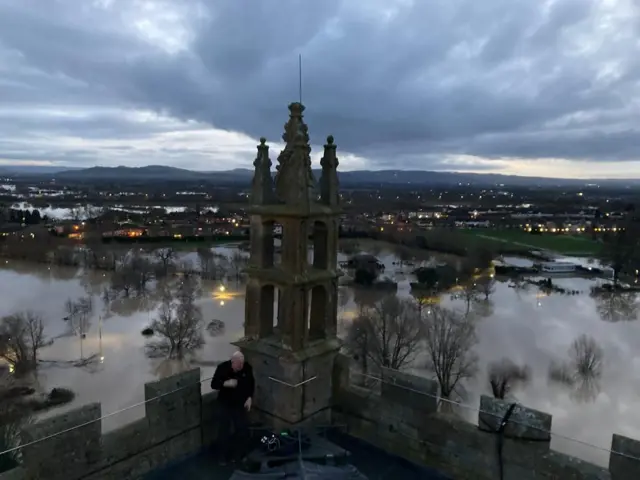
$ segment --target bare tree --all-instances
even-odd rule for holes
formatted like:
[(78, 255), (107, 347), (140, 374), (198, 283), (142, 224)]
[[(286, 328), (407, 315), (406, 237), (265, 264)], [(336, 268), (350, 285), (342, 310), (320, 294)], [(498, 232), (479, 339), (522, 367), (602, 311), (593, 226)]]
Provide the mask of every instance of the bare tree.
[(569, 353), (572, 365), (577, 373), (580, 377), (589, 376), (599, 377), (602, 372), (603, 350), (598, 344), (594, 338), (583, 334), (574, 340), (570, 348)]
[(217, 265), (216, 259), (214, 253), (210, 248), (206, 247), (201, 247), (197, 249), (198, 262), (200, 274), (203, 279), (214, 280), (218, 278)]
[(159, 270), (163, 276), (169, 275), (168, 274), (173, 265), (176, 255), (176, 250), (170, 247), (158, 249), (154, 251), (154, 255), (159, 262), (161, 266)]
[(472, 350), (477, 342), (475, 322), (472, 316), (437, 306), (433, 306), (430, 314), (424, 316), (424, 335), (428, 357), (427, 367), (433, 372), (440, 386), (440, 393), (443, 398), (448, 399), (459, 389), (461, 380), (475, 376), (477, 369), (477, 357)]
[(589, 401), (595, 399), (600, 390), (600, 379), (602, 375), (603, 360), (604, 352), (595, 339), (583, 334), (574, 340), (569, 349), (569, 360), (562, 362), (552, 362), (549, 371), (549, 380), (569, 387), (573, 396), (579, 401)]
[(80, 357), (83, 358), (83, 345), (82, 341), (85, 337), (90, 325), (90, 319), (93, 312), (93, 302), (91, 296), (82, 297), (74, 301), (69, 297), (65, 303), (65, 309), (70, 330), (73, 334), (80, 337)]
[(600, 291), (592, 290), (591, 296), (594, 298), (596, 305), (596, 310), (602, 320), (610, 322), (627, 321), (633, 321), (638, 319), (640, 310), (640, 304), (638, 300), (638, 293), (635, 291), (622, 291), (611, 289), (610, 291), (602, 290)]
[(230, 272), (236, 280), (239, 280), (248, 264), (248, 257), (241, 252), (236, 249), (229, 260)]
[(68, 216), (72, 221), (77, 222), (81, 221), (84, 211), (83, 213), (83, 208), (80, 206), (76, 206), (71, 208), (70, 207)]
[(137, 254), (132, 256), (118, 266), (116, 270), (111, 277), (111, 288), (118, 292), (123, 292), (126, 297), (130, 296), (133, 290), (139, 295), (146, 294), (147, 286), (153, 277), (153, 264), (147, 259)]
[(400, 299), (394, 296), (388, 296), (379, 301), (372, 306), (363, 308), (361, 313), (351, 324), (348, 328), (345, 343), (346, 350), (352, 355), (357, 356), (363, 369), (369, 369), (369, 362), (377, 367), (385, 367), (395, 369), (401, 369), (411, 364), (415, 359), (422, 347), (421, 328), (420, 316), (416, 307), (409, 299)]
[(505, 399), (513, 389), (527, 383), (530, 379), (530, 369), (527, 365), (521, 366), (516, 364), (510, 360), (505, 358), (500, 361), (493, 363), (489, 366), (489, 383), (494, 397), (500, 399)]
[(53, 252), (53, 262), (58, 265), (63, 266), (78, 266), (79, 264), (78, 257), (75, 250), (72, 246), (64, 245), (59, 245)]
[(465, 316), (470, 314), (472, 304), (478, 300), (478, 292), (477, 285), (471, 281), (461, 286), (458, 292), (452, 295), (452, 298), (458, 298), (462, 299), (465, 305)]
[(44, 329), (42, 317), (32, 311), (27, 311), (3, 317), (0, 321), (0, 357), (4, 358), (12, 367), (17, 375), (33, 370), (37, 367), (38, 353), (41, 348), (46, 346), (51, 343), (44, 334)]
[[(16, 447), (20, 444), (21, 438), (20, 439), (21, 432), (25, 425), (32, 421), (32, 417), (24, 402), (18, 401), (15, 397), (14, 391), (15, 383), (13, 378), (6, 376), (0, 379), (0, 449), (4, 452)], [(0, 472), (4, 472), (18, 466), (21, 455), (20, 451), (13, 451), (3, 454), (0, 458)]]
[(477, 279), (475, 282), (477, 292), (482, 296), (483, 300), (488, 301), (491, 295), (495, 290), (495, 279), (491, 276), (484, 275)]
[(201, 347), (204, 343), (202, 315), (200, 308), (195, 304), (199, 285), (196, 277), (192, 275), (184, 275), (174, 293), (168, 288), (163, 293), (163, 298), (158, 315), (151, 325), (155, 337), (160, 337), (147, 344), (147, 353), (151, 356), (167, 355), (172, 358), (182, 358), (186, 354)]
[(82, 207), (81, 214), (82, 218), (88, 220), (95, 219), (100, 217), (105, 214), (106, 208), (102, 207), (90, 205), (86, 205)]
[(146, 291), (148, 283), (153, 279), (153, 265), (149, 259), (138, 254), (135, 254), (129, 258), (126, 267), (130, 270), (134, 280), (134, 288), (138, 294), (144, 294)]

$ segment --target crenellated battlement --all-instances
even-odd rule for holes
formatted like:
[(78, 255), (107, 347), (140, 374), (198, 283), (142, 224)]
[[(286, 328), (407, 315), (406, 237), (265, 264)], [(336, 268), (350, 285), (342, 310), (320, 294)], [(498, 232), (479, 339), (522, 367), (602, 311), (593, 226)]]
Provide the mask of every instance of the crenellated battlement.
[[(198, 453), (215, 439), (215, 393), (201, 395), (200, 370), (194, 369), (144, 386), (145, 398), (145, 416), (114, 431), (102, 434), (101, 404), (90, 404), (30, 425), (23, 431), (23, 466), (0, 474), (0, 480), (45, 479), (132, 479)], [(340, 354), (336, 359), (333, 375), (333, 423), (347, 433), (395, 454), (436, 469), (452, 478), (488, 480), (500, 478), (497, 433), (510, 403), (485, 396), (481, 398), (477, 425), (438, 411), (437, 384), (429, 379), (387, 369), (383, 369), (379, 391), (359, 387), (351, 381), (349, 360)], [(505, 480), (554, 479), (601, 479), (628, 480), (640, 478), (640, 441), (613, 434), (608, 469), (550, 449), (552, 415), (517, 405), (505, 426), (501, 454)], [(256, 397), (256, 406), (262, 402)]]
[[(511, 403), (486, 396), (481, 396), (477, 426), (454, 416), (438, 412), (437, 382), (425, 378), (383, 368), (379, 393), (357, 386), (350, 380), (349, 359), (340, 355), (336, 361), (334, 375), (334, 393), (337, 405), (333, 418), (334, 423), (345, 425), (349, 434), (373, 443), (378, 447), (421, 464), (426, 464), (453, 478), (491, 480), (500, 479), (497, 431)], [(552, 418), (549, 414), (518, 405), (514, 409), (504, 429), (502, 447), (503, 479), (508, 480), (553, 479), (601, 479), (628, 480), (640, 478), (640, 441), (619, 435), (613, 435), (608, 469), (550, 449)]]
[(214, 438), (214, 405), (215, 393), (201, 395), (200, 370), (196, 369), (144, 385), (145, 401), (145, 416), (116, 430), (103, 434), (101, 422), (102, 411), (99, 403), (90, 404), (53, 417), (44, 419), (25, 428), (22, 433), (22, 443), (27, 445), (22, 451), (23, 462), (21, 467), (0, 474), (0, 480), (39, 479), (108, 479), (137, 478), (168, 463), (197, 453)]

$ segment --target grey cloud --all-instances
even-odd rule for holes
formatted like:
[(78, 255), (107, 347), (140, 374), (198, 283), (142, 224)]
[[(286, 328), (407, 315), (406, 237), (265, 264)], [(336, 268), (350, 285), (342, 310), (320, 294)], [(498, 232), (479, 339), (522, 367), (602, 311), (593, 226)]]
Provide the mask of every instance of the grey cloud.
[[(313, 142), (320, 144), (328, 133), (334, 134), (341, 148), (370, 160), (372, 166), (437, 167), (442, 157), (456, 153), (488, 158), (562, 158), (590, 161), (635, 160), (640, 157), (637, 122), (640, 112), (633, 99), (639, 93), (640, 57), (634, 36), (640, 23), (640, 12), (628, 1), (610, 7), (617, 16), (602, 19), (604, 6), (595, 0), (521, 0), (441, 0), (426, 2), (331, 0), (310, 3), (297, 0), (278, 0), (184, 3), (158, 0), (159, 11), (191, 8), (180, 24), (192, 37), (186, 49), (170, 52), (134, 33), (129, 18), (144, 14), (130, 10), (136, 2), (115, 0), (109, 8), (87, 3), (80, 10), (73, 0), (31, 0), (20, 2), (0, 0), (0, 58), (13, 62), (0, 68), (0, 101), (23, 105), (64, 104), (76, 107), (111, 104), (123, 108), (149, 109), (185, 120), (196, 120), (216, 127), (279, 140), (286, 117), (285, 105), (298, 97), (297, 55), (303, 53), (304, 99)], [(59, 133), (72, 130), (90, 138), (144, 134), (148, 126), (135, 126), (124, 118), (69, 121), (55, 125), (35, 116), (24, 124), (24, 130), (41, 128)], [(613, 25), (613, 31), (602, 30), (606, 21)], [(396, 8), (396, 14), (385, 20), (385, 13)]]

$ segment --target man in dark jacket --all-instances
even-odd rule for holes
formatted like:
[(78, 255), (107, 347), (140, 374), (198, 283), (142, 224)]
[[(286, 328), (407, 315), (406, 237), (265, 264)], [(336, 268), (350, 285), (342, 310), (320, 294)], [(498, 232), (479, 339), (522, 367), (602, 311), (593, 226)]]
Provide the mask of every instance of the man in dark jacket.
[(233, 354), (230, 360), (222, 363), (217, 367), (211, 383), (211, 388), (218, 391), (219, 429), (218, 441), (221, 448), (221, 458), (222, 462), (239, 460), (241, 445), (246, 443), (248, 435), (248, 423), (247, 414), (251, 409), (255, 386), (255, 382), (252, 369), (249, 363), (245, 362), (244, 355), (238, 351)]

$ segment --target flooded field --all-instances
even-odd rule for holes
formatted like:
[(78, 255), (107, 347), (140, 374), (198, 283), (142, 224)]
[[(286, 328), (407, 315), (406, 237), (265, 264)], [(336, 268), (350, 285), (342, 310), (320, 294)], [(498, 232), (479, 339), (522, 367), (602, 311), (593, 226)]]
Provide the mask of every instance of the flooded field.
[[(594, 298), (589, 293), (596, 280), (563, 277), (554, 279), (554, 284), (572, 292), (568, 294), (544, 293), (535, 286), (513, 288), (509, 281), (497, 281), (495, 290), (478, 311), (478, 352), (480, 372), (467, 386), (466, 402), (477, 408), (479, 393), (490, 394), (486, 368), (489, 363), (505, 358), (530, 367), (531, 382), (513, 393), (519, 403), (553, 414), (554, 448), (600, 463), (607, 463), (608, 453), (565, 440), (561, 436), (573, 437), (605, 449), (610, 447), (612, 432), (640, 439), (640, 414), (633, 412), (640, 390), (640, 329), (637, 319), (637, 299), (633, 295), (604, 299)], [(183, 362), (147, 358), (144, 349), (146, 340), (140, 333), (157, 316), (158, 302), (138, 299), (123, 300), (107, 307), (101, 303), (100, 291), (109, 282), (108, 274), (42, 266), (10, 261), (0, 265), (0, 316), (30, 309), (42, 314), (46, 321), (46, 334), (55, 339), (53, 345), (42, 350), (41, 359), (47, 361), (39, 370), (37, 381), (41, 388), (67, 387), (77, 392), (76, 400), (65, 408), (96, 401), (102, 402), (103, 414), (143, 401), (143, 383), (175, 372), (190, 366)], [(223, 334), (213, 337), (205, 333), (205, 345), (190, 363), (201, 366), (203, 377), (210, 377), (218, 361), (226, 359), (234, 349), (229, 343), (242, 335), (244, 318), (244, 288), (241, 283), (227, 282), (223, 293), (220, 282), (205, 281), (197, 303), (202, 309), (205, 324), (214, 318), (224, 321), (226, 326)], [(566, 360), (571, 343), (583, 333), (596, 339), (603, 352), (602, 375), (588, 386), (564, 386), (548, 382), (550, 363)], [(83, 296), (88, 292), (94, 297), (95, 307), (84, 339), (70, 333), (65, 318), (65, 299)], [(378, 245), (371, 248), (385, 266), (385, 275), (397, 279), (399, 295), (410, 296), (411, 267), (400, 267), (392, 250)], [(351, 287), (341, 287), (340, 317), (348, 323), (357, 309)], [(105, 420), (102, 428), (108, 429), (142, 416), (145, 408), (141, 406)], [(461, 301), (446, 293), (441, 300), (444, 306), (461, 307)], [(74, 366), (70, 362), (91, 357), (97, 360), (83, 367)], [(478, 415), (469, 408), (465, 414), (471, 421)], [(216, 248), (219, 253), (231, 254), (231, 248)], [(420, 361), (415, 370), (422, 371)], [(439, 256), (439, 261), (452, 259)]]

